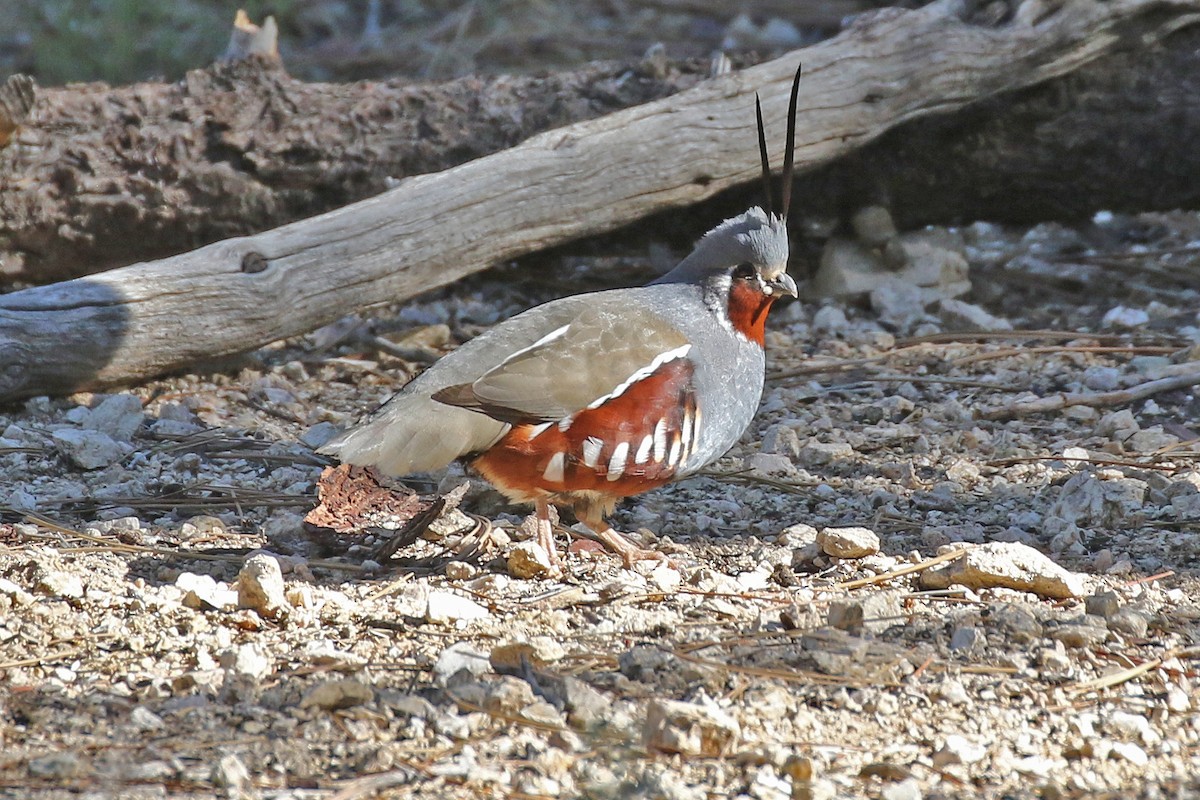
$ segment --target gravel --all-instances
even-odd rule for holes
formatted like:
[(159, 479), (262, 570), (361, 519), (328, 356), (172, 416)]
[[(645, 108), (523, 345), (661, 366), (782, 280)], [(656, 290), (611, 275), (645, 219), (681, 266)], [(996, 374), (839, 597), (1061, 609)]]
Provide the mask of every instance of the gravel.
[[(938, 251), (952, 291), (962, 289), (952, 256), (970, 261), (972, 288), (959, 305), (926, 295), (885, 318), (853, 301), (781, 307), (768, 331), (769, 375), (762, 410), (744, 440), (710, 471), (623, 504), (612, 519), (618, 529), (673, 558), (628, 569), (575, 535), (556, 574), (520, 525), (525, 513), (471, 480), (460, 509), (390, 559), (380, 555), (387, 528), (324, 536), (303, 526), (323, 464), (311, 449), (396, 390), (417, 366), (375, 349), (357, 321), (256, 352), (226, 373), (176, 376), (122, 392), (34, 400), (0, 414), (0, 498), (9, 509), (0, 522), (1, 797), (329, 797), (377, 791), (396, 798), (489, 796), (839, 798), (1200, 797), (1196, 648), (1200, 633), (1200, 477), (1194, 441), (1200, 401), (1185, 389), (1118, 407), (1078, 408), (994, 422), (981, 414), (1022, 397), (1127, 389), (1195, 359), (1200, 295), (1183, 284), (1154, 288), (1180, 270), (1179, 247), (1200, 239), (1200, 215), (1115, 216), (1101, 227), (1007, 230), (984, 224), (904, 239)], [(427, 338), (438, 353), (519, 309), (580, 285), (548, 279), (542, 262), (534, 273), (517, 264), (377, 314), (376, 330)], [(1070, 261), (1083, 247), (1125, 253), (1150, 230), (1156, 265), (1131, 289), (1111, 276), (1137, 259)], [(958, 337), (905, 341), (967, 323), (994, 328), (1073, 330), (1072, 339)], [(1032, 256), (1088, 287), (1085, 293), (1048, 290)], [(423, 493), (464, 484), (457, 472), (412, 482)], [(599, 281), (610, 260), (572, 257)], [(650, 275), (622, 273), (607, 280), (632, 284)], [(1133, 354), (1112, 346), (1174, 347)], [(492, 522), (484, 536), (469, 513)]]
[(704, 703), (688, 703), (661, 699), (650, 701), (646, 710), (644, 741), (648, 750), (693, 756), (716, 757), (728, 755), (737, 746), (741, 732), (738, 722), (714, 702), (706, 698)]

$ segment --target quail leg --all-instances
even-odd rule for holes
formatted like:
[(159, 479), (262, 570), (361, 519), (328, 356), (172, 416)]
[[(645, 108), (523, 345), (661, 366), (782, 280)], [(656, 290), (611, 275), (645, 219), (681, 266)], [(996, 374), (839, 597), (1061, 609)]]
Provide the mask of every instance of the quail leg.
[(551, 565), (557, 567), (559, 563), (553, 532), (553, 521), (551, 517), (550, 504), (545, 500), (538, 499), (535, 503), (536, 529), (536, 542), (543, 547), (547, 554)]
[(585, 525), (596, 534), (597, 539), (612, 552), (621, 557), (627, 569), (632, 569), (636, 561), (647, 560), (663, 561), (672, 567), (676, 566), (667, 555), (658, 551), (639, 547), (622, 534), (614, 529), (599, 514), (591, 514), (577, 509), (576, 514)]

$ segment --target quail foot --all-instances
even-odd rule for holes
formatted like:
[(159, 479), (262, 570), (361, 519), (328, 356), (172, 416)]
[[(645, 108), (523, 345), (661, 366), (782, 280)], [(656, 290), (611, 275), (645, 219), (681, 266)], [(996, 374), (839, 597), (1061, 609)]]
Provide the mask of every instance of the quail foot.
[(390, 476), (435, 470), (461, 458), (513, 502), (534, 504), (538, 541), (557, 565), (550, 504), (570, 506), (579, 520), (629, 566), (642, 558), (663, 558), (660, 553), (640, 549), (604, 521), (619, 501), (693, 474), (726, 453), (745, 432), (760, 402), (764, 379), (764, 328), (768, 310), (780, 296), (797, 296), (796, 284), (786, 272), (789, 250), (786, 220), (790, 194), (796, 98), (800, 73), (797, 69), (789, 108), (780, 214), (772, 213), (769, 166), (760, 106), (756, 107), (767, 208), (754, 207), (710, 230), (674, 269), (646, 286), (587, 293), (551, 301), (506, 320), (437, 361), (364, 422), (331, 441), (320, 450), (350, 464), (375, 467)]

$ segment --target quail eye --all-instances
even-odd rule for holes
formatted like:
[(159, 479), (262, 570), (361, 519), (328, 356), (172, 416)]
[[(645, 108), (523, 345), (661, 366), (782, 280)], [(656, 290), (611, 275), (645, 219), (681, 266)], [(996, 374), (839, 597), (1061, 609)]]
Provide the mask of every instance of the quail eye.
[(747, 261), (736, 266), (733, 272), (733, 277), (736, 279), (748, 279), (754, 277), (756, 272), (752, 264)]

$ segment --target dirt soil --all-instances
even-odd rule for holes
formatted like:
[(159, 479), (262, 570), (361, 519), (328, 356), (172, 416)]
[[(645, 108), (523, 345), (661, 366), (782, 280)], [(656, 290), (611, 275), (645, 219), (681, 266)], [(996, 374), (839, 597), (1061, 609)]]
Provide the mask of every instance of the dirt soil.
[[(313, 536), (301, 526), (324, 463), (311, 449), (387, 397), (425, 363), (521, 308), (571, 291), (642, 282), (683, 254), (612, 241), (504, 267), (431, 296), (267, 348), (221, 371), (175, 377), (111, 395), (34, 400), (0, 415), (0, 795), (11, 797), (586, 797), (705, 798), (1200, 797), (1200, 700), (1197, 696), (1200, 399), (1189, 386), (1130, 401), (1125, 389), (1197, 368), (1200, 216), (1181, 214), (1097, 218), (1093, 225), (1009, 230), (985, 224), (939, 234), (960, 240), (971, 270), (969, 306), (877, 292), (868, 303), (792, 303), (773, 312), (764, 405), (745, 439), (709, 472), (625, 503), (614, 521), (674, 560), (627, 569), (564, 526), (564, 575), (550, 579), (528, 558), (523, 513), (459, 471), (411, 484), (428, 496), (470, 482), (459, 507), (391, 559), (377, 556), (399, 519), (354, 534)], [(1020, 404), (1065, 391), (1107, 396), (1106, 403), (1027, 415)], [(1014, 328), (987, 336), (967, 327)]]

